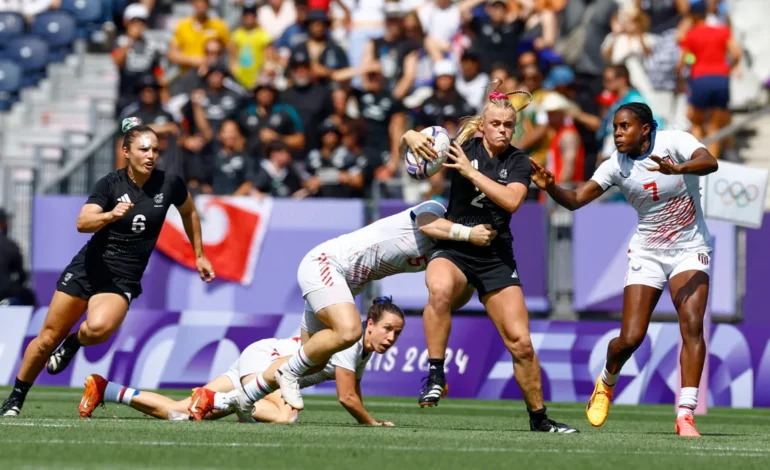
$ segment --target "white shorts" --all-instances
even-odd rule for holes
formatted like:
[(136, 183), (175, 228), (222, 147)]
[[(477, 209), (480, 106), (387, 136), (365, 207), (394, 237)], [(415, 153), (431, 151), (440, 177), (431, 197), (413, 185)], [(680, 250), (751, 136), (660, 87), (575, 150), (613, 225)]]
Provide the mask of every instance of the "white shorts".
[(710, 249), (704, 249), (698, 250), (651, 250), (635, 249), (628, 252), (629, 263), (626, 271), (625, 286), (637, 284), (645, 285), (662, 290), (669, 279), (682, 272), (694, 270), (710, 274)]
[(316, 249), (307, 254), (302, 260), (298, 269), (297, 280), (306, 303), (306, 311), (308, 307), (314, 314), (326, 307), (340, 303), (354, 303), (354, 297), (348, 285), (343, 270), (334, 258), (325, 254), (321, 249)]
[(264, 372), (274, 360), (281, 358), (279, 354), (275, 353), (278, 349), (278, 343), (279, 339), (273, 338), (268, 338), (252, 344), (245, 349), (224, 375), (228, 377), (232, 383), (234, 388), (241, 388), (241, 378), (252, 374)]

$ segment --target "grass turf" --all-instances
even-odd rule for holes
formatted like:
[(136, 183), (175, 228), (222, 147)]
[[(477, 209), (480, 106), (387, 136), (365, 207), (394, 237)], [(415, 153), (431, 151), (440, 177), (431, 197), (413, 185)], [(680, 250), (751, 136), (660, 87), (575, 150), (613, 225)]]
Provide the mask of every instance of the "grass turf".
[[(594, 430), (585, 420), (583, 404), (550, 404), (548, 416), (578, 427), (583, 433), (572, 435), (530, 433), (522, 402), (443, 399), (438, 409), (419, 409), (414, 399), (368, 398), (365, 404), (376, 418), (394, 420), (398, 428), (372, 428), (357, 426), (332, 397), (308, 397), (298, 425), (238, 425), (233, 418), (202, 423), (161, 421), (146, 417), (126, 406), (110, 404), (95, 411), (93, 420), (77, 419), (80, 390), (41, 387), (32, 389), (20, 418), (0, 418), (0, 460), (2, 468), (199, 468), (342, 469), (383, 468), (400, 470), (462, 468), (480, 469), (511, 468), (566, 468), (574, 470), (602, 468), (641, 469), (697, 468), (702, 469), (770, 469), (770, 441), (767, 434), (770, 410), (711, 409), (708, 415), (695, 418), (703, 439), (679, 439), (674, 433), (673, 406), (614, 406), (604, 427)], [(168, 391), (169, 396), (184, 397), (185, 391)], [(9, 388), (0, 388), (3, 399)]]

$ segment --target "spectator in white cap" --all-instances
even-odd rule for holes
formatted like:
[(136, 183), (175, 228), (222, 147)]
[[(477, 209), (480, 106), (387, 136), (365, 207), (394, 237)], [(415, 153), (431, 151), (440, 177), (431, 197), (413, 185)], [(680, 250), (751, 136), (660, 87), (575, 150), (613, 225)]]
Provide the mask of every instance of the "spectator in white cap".
[[(441, 126), (446, 128), (445, 123), (450, 123), (450, 128), (463, 117), (473, 115), (475, 111), (456, 89), (455, 84), (457, 73), (457, 67), (451, 60), (445, 59), (434, 64), (435, 81), (433, 88), (433, 94), (422, 104), (417, 121), (417, 127)], [(451, 136), (457, 129), (447, 128)]]
[[(165, 83), (160, 61), (165, 53), (165, 44), (153, 40), (145, 35), (150, 12), (144, 4), (140, 3), (129, 4), (122, 15), (126, 33), (118, 38), (117, 45), (111, 54), (114, 62), (119, 70), (119, 85), (118, 100), (115, 111), (119, 112), (124, 108), (138, 99), (136, 91), (139, 79), (149, 74), (155, 75), (162, 87)], [(167, 95), (162, 98), (167, 99)]]
[(547, 114), (549, 131), (551, 136), (547, 154), (547, 167), (555, 176), (560, 185), (576, 184), (584, 181), (584, 148), (578, 131), (568, 114), (577, 107), (565, 97), (557, 92), (549, 92), (540, 104), (540, 109)]

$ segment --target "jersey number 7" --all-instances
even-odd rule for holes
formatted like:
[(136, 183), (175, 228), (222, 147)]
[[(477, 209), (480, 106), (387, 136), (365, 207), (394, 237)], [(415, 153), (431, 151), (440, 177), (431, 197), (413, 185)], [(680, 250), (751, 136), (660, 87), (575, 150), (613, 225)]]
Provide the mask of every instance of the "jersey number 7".
[(646, 190), (651, 189), (652, 193), (652, 200), (655, 201), (659, 201), (660, 199), (658, 195), (658, 190), (656, 182), (649, 182), (651, 183), (644, 184), (643, 188)]

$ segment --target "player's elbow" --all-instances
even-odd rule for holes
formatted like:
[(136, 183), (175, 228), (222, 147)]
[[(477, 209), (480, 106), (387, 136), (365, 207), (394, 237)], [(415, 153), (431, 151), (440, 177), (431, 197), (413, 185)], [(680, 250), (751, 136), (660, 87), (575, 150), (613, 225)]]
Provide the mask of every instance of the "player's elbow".
[(85, 220), (81, 217), (79, 217), (76, 222), (76, 227), (78, 232), (81, 233), (89, 233), (93, 232), (89, 226), (86, 220)]
[(711, 160), (710, 165), (707, 170), (707, 174), (713, 173), (719, 170), (719, 165), (718, 160), (714, 157), (712, 156)]
[(360, 403), (355, 393), (352, 392), (340, 394), (338, 398), (340, 405), (347, 409), (355, 408), (358, 403)]

